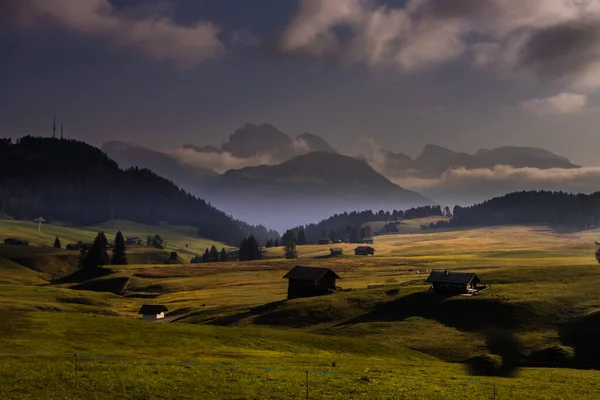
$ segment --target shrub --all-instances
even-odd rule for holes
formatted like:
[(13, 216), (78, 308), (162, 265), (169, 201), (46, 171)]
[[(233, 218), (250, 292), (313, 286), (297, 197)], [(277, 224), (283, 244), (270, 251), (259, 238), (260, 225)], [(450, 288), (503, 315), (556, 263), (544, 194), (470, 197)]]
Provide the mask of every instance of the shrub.
[(487, 355), (479, 355), (473, 357), (468, 360), (467, 365), (470, 374), (478, 376), (493, 376), (497, 374), (500, 368), (500, 362), (497, 360)]
[(530, 362), (547, 364), (549, 366), (563, 366), (571, 362), (573, 357), (573, 353), (572, 349), (559, 346), (552, 346), (531, 353), (528, 359)]

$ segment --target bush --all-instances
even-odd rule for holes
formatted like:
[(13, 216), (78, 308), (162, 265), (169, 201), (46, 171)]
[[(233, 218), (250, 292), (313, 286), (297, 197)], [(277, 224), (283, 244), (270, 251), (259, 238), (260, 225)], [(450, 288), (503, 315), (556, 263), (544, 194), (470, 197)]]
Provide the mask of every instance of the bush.
[(500, 368), (500, 362), (497, 360), (487, 355), (479, 355), (473, 357), (468, 360), (467, 365), (470, 374), (477, 376), (493, 376), (497, 374)]

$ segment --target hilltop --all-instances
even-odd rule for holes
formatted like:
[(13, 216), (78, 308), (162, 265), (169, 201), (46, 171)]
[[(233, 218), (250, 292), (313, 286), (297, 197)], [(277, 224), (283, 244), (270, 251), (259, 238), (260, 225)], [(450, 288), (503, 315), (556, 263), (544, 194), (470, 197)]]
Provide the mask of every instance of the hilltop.
[(234, 219), (212, 206), (180, 189), (176, 185), (146, 169), (134, 168), (123, 170), (101, 150), (82, 142), (26, 136), (13, 143), (6, 141), (0, 142), (0, 177), (4, 183), (0, 203), (0, 213), (10, 215), (18, 219), (30, 220), (42, 216), (48, 220), (59, 221), (73, 225), (94, 225), (113, 219), (121, 219), (148, 224), (192, 225), (197, 228), (199, 235), (214, 240), (236, 245), (248, 234), (253, 232), (263, 240), (269, 233), (262, 227), (255, 228)]

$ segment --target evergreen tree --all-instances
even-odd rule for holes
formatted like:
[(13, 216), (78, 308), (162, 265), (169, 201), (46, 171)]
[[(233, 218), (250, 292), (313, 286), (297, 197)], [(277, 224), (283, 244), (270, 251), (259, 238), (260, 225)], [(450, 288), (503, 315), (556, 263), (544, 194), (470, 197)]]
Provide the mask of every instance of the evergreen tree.
[(156, 234), (155, 236), (151, 238), (151, 243), (152, 247), (159, 249), (164, 249), (165, 244), (163, 240), (160, 235)]
[(293, 259), (297, 258), (297, 256), (296, 243), (292, 240), (291, 240), (286, 244), (285, 249), (285, 258), (288, 259)]
[(206, 263), (210, 261), (210, 255), (209, 250), (210, 249), (206, 248), (205, 252), (202, 257), (202, 262)]
[(336, 236), (334, 228), (333, 230), (332, 228), (329, 234), (329, 239), (333, 242), (337, 241), (336, 240)]
[(277, 237), (274, 242), (274, 246), (272, 247), (279, 247), (279, 240)]
[(125, 239), (121, 231), (118, 231), (115, 237), (114, 244), (115, 244), (112, 257), (111, 264), (114, 265), (127, 265), (128, 263), (126, 255)]
[(274, 240), (271, 239), (267, 240), (267, 241), (265, 245), (266, 248), (270, 248), (273, 247), (273, 241)]
[(215, 262), (219, 261), (219, 253), (216, 247), (213, 245), (210, 250), (210, 262)]
[(349, 242), (352, 243), (358, 243), (360, 242), (359, 233), (359, 228), (355, 226), (351, 226), (349, 230)]
[(109, 243), (107, 238), (104, 232), (103, 231), (99, 233), (100, 239), (102, 243), (103, 244), (105, 249), (109, 247)]
[(361, 228), (361, 238), (371, 238), (373, 237), (373, 233), (370, 225), (368, 224)]
[(307, 243), (306, 235), (304, 229), (305, 228), (300, 228), (300, 230), (298, 234), (297, 243), (299, 245), (306, 245)]
[(148, 247), (152, 247), (152, 236), (150, 235), (148, 235), (146, 241), (146, 246)]
[(227, 260), (227, 253), (225, 249), (226, 248), (222, 248), (221, 252), (220, 253), (220, 261), (222, 262), (226, 262)]
[[(81, 263), (81, 267), (86, 269), (90, 269), (100, 267), (109, 263), (109, 258), (106, 249), (106, 244), (107, 240), (103, 232), (99, 232), (93, 243), (91, 248), (87, 251)], [(82, 250), (82, 256), (84, 253)]]
[(258, 259), (262, 258), (262, 253), (258, 243), (255, 238), (251, 235), (243, 241), (240, 246), (239, 253), (239, 260), (242, 261), (258, 260)]
[(244, 238), (240, 245), (239, 249), (239, 253), (238, 257), (240, 261), (245, 261), (249, 259), (248, 252), (248, 239), (246, 238)]
[(55, 239), (53, 246), (55, 248), (60, 249), (62, 247), (61, 244), (60, 239), (59, 241), (58, 235)]

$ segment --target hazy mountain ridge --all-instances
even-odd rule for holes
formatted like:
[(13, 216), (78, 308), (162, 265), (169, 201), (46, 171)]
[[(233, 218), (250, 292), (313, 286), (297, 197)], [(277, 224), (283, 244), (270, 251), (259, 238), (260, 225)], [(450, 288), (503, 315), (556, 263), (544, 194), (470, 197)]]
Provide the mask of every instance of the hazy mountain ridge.
[(228, 171), (215, 180), (208, 191), (210, 201), (234, 215), (243, 215), (248, 221), (258, 221), (278, 229), (310, 222), (306, 219), (318, 220), (338, 212), (371, 209), (383, 209), (406, 208), (433, 203), (430, 199), (396, 185), (377, 172), (365, 162), (343, 155), (324, 152), (313, 152), (296, 157), (279, 165), (249, 167)]
[(185, 164), (176, 157), (168, 154), (126, 142), (118, 141), (105, 142), (101, 147), (101, 150), (118, 163), (121, 168), (125, 169), (133, 167), (146, 168), (163, 177), (172, 181), (178, 186), (183, 188), (193, 194), (199, 195), (207, 184), (219, 174), (208, 169)]
[(429, 144), (425, 146), (423, 150), (415, 159), (403, 153), (396, 153), (382, 149), (375, 155), (365, 156), (369, 163), (376, 165), (378, 170), (388, 176), (396, 176), (404, 172), (409, 172), (413, 176), (430, 178), (439, 176), (449, 169), (464, 168), (469, 170), (478, 169), (487, 169), (502, 165), (518, 168), (536, 168), (541, 169), (562, 168), (567, 169), (580, 168), (580, 166), (572, 163), (568, 158), (560, 156), (545, 149), (530, 147), (506, 146), (490, 149), (480, 149), (474, 154), (463, 152), (456, 152), (441, 146)]

